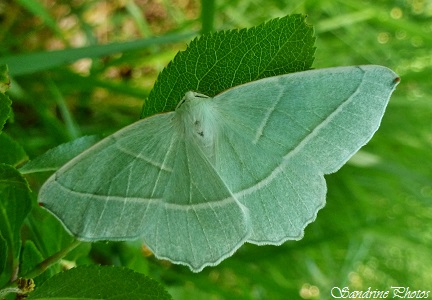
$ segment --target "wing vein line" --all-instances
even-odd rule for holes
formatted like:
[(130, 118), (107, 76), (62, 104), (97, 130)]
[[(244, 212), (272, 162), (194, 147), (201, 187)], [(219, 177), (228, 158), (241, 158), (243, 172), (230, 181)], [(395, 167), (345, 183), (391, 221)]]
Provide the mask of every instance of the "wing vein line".
[(257, 144), (260, 138), (263, 134), (264, 129), (266, 126), (271, 116), (280, 102), (282, 98), (282, 94), (283, 90), (282, 88), (279, 92), (279, 95), (278, 95), (276, 100), (270, 108), (268, 109), (267, 110), (262, 121), (260, 125), (256, 131), (255, 137), (253, 141), (253, 144)]
[(354, 93), (343, 102), (327, 117), (321, 122), (307, 135), (291, 150), (286, 154), (284, 156), (280, 164), (266, 177), (257, 183), (249, 187), (234, 193), (234, 197), (243, 197), (256, 191), (264, 187), (270, 183), (273, 179), (277, 177), (279, 173), (283, 171), (285, 167), (289, 162), (289, 159), (294, 156), (312, 139), (318, 136), (319, 131), (333, 120), (346, 106), (350, 104), (355, 97), (360, 93), (360, 89), (364, 80), (364, 76), (361, 81), (357, 87)]
[(164, 162), (161, 163), (153, 161), (152, 159), (145, 156), (140, 153), (138, 154), (132, 152), (116, 143), (117, 144), (114, 144), (117, 149), (126, 154), (135, 158), (143, 160), (148, 163), (160, 169), (168, 172), (172, 172), (172, 169), (168, 167), (165, 166)]

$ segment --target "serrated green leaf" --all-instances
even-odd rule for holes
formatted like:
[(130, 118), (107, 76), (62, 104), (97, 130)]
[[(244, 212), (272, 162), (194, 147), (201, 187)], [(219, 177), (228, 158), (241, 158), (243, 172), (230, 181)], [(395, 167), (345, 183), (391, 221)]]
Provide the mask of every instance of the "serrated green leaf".
[(96, 135), (90, 136), (84, 136), (76, 139), (70, 142), (65, 143), (58, 146), (49, 150), (42, 155), (27, 163), (22, 167), (18, 170), (23, 174), (31, 173), (56, 170), (70, 160), (88, 148), (96, 143), (101, 138)]
[(11, 166), (4, 164), (0, 164), (0, 233), (6, 241), (8, 247), (7, 260), (5, 272), (0, 275), (0, 286), (10, 275), (17, 262), (21, 242), (20, 237), (20, 229), (25, 219), (31, 208), (31, 202), (29, 194), (30, 190), (26, 181), (16, 169)]
[(21, 145), (8, 136), (5, 132), (0, 135), (0, 162), (8, 164), (14, 166), (16, 166), (21, 163), (28, 159), (27, 155)]
[(35, 291), (31, 293), (28, 299), (37, 299), (41, 300), (56, 299), (66, 299), (70, 300), (79, 299), (107, 299), (114, 300), (127, 299), (142, 300), (149, 299), (153, 300), (164, 299), (172, 299), (171, 297), (158, 282), (142, 274), (137, 273), (125, 268), (118, 267), (96, 266), (81, 266), (59, 274), (51, 278), (39, 287), (36, 287)]
[(160, 74), (143, 108), (141, 118), (160, 112), (172, 111), (188, 90), (196, 91), (211, 97), (229, 88), (248, 82), (267, 77), (301, 71), (309, 69), (312, 64), (315, 49), (314, 44), (313, 28), (305, 23), (305, 17), (301, 15), (291, 15), (278, 19), (274, 19), (258, 26), (249, 29), (222, 31), (204, 35), (193, 40), (185, 51), (179, 52), (171, 63)]

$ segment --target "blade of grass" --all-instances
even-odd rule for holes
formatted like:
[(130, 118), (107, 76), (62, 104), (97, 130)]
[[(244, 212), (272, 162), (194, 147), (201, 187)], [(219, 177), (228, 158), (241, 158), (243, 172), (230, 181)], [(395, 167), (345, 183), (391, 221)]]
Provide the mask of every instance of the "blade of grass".
[(55, 51), (48, 51), (25, 54), (13, 55), (0, 58), (0, 64), (8, 64), (10, 76), (19, 76), (49, 69), (74, 62), (79, 59), (86, 58), (95, 58), (109, 55), (117, 53), (146, 48), (155, 45), (159, 45), (178, 42), (186, 40), (196, 35), (195, 31), (180, 34), (178, 33), (163, 36), (136, 40), (134, 41), (120, 43), (116, 43), (78, 48), (72, 48)]
[[(419, 26), (419, 24), (411, 21), (410, 19), (406, 18), (395, 19), (390, 16), (390, 9), (376, 3), (370, 2), (368, 6), (371, 10), (375, 11), (374, 25), (378, 28), (383, 28), (383, 27), (388, 29), (392, 28), (396, 30), (405, 30), (409, 34), (415, 36), (419, 36), (424, 39), (426, 43), (432, 43), (432, 36), (428, 30), (424, 30), (428, 27), (424, 26)], [(364, 5), (357, 1), (347, 1), (349, 2), (339, 0), (340, 3), (351, 7), (357, 10), (363, 10)]]
[(131, 16), (135, 22), (142, 37), (143, 36), (152, 36), (153, 34), (146, 20), (143, 16), (143, 14), (139, 7), (136, 4), (134, 0), (128, 0), (126, 4), (126, 9)]
[(32, 0), (18, 0), (17, 2), (26, 9), (34, 15), (42, 20), (44, 24), (45, 24), (52, 30), (56, 33), (56, 35), (66, 42), (66, 41), (61, 31), (57, 25), (57, 23), (55, 19), (51, 16), (49, 12), (40, 2)]
[(363, 22), (370, 19), (376, 17), (376, 10), (368, 8), (348, 14), (338, 15), (338, 16), (327, 19), (321, 21), (316, 25), (315, 29), (317, 33), (321, 33), (338, 29), (344, 27), (352, 26), (356, 23)]
[(67, 106), (64, 98), (61, 92), (56, 85), (52, 80), (48, 79), (47, 84), (48, 88), (51, 92), (63, 118), (66, 126), (66, 130), (71, 140), (73, 140), (77, 138), (81, 135), (79, 127), (72, 116)]
[(116, 82), (100, 79), (96, 76), (82, 76), (73, 72), (64, 69), (61, 73), (63, 83), (68, 82), (73, 83), (73, 85), (81, 87), (80, 88), (83, 92), (84, 90), (91, 91), (95, 88), (98, 87), (106, 89), (111, 93), (117, 93), (121, 95), (125, 95), (135, 97), (140, 99), (144, 99), (148, 97), (149, 91), (139, 87), (133, 87), (126, 83)]
[(215, 6), (215, 1), (213, 0), (201, 0), (201, 16), (202, 28), (201, 33), (208, 33), (214, 30), (214, 26)]

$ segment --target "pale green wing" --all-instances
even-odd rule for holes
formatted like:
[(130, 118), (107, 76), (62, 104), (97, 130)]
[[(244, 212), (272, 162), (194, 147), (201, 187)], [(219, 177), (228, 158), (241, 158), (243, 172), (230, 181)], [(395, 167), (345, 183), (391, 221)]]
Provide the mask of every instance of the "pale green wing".
[(188, 265), (193, 271), (200, 271), (204, 266), (216, 264), (239, 248), (248, 237), (250, 231), (248, 215), (244, 207), (236, 200), (196, 145), (182, 136), (181, 131), (173, 126), (173, 112), (152, 117), (133, 124), (115, 133), (73, 159), (47, 180), (39, 192), (39, 202), (57, 217), (73, 235), (82, 240), (91, 241), (108, 239), (113, 240), (124, 240), (142, 237), (149, 248), (160, 258), (165, 258), (177, 263)]
[(323, 175), (337, 170), (363, 145), (369, 140), (378, 127), (389, 98), (398, 81), (398, 76), (388, 69), (377, 66), (363, 66), (318, 70), (268, 78), (233, 88), (211, 99), (189, 91), (175, 113), (158, 115), (128, 126), (79, 155), (53, 175), (40, 190), (39, 201), (64, 223), (65, 227), (81, 240), (125, 240), (141, 236), (156, 256), (189, 266), (192, 270), (197, 271), (208, 265), (215, 265), (231, 254), (246, 241), (259, 244), (279, 244), (288, 239), (300, 239), (305, 226), (315, 219), (317, 212), (325, 203), (326, 186)]
[(315, 219), (318, 210), (325, 205), (326, 186), (323, 175), (337, 171), (361, 146), (367, 143), (378, 128), (390, 95), (399, 81), (398, 76), (392, 71), (382, 66), (360, 66), (358, 67), (342, 67), (309, 71), (268, 78), (238, 86), (216, 96), (212, 104), (217, 111), (224, 128), (224, 134), (217, 143), (215, 168), (237, 198), (249, 209), (252, 225), (252, 235), (248, 241), (257, 244), (279, 244), (289, 239), (300, 239), (303, 235), (304, 227)]

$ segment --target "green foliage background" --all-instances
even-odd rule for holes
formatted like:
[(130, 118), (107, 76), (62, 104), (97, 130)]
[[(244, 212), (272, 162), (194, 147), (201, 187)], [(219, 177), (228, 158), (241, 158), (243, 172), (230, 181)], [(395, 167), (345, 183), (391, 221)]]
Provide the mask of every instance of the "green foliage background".
[[(207, 31), (251, 27), (273, 18), (295, 13), (307, 14), (309, 23), (315, 27), (316, 45), (314, 68), (361, 64), (378, 64), (390, 67), (400, 75), (402, 80), (392, 98), (380, 128), (372, 140), (345, 166), (335, 174), (326, 177), (328, 185), (327, 205), (318, 215), (317, 220), (307, 227), (304, 239), (298, 242), (288, 242), (278, 247), (245, 245), (233, 256), (215, 267), (194, 275), (186, 268), (154, 259), (139, 243), (101, 243), (81, 245), (60, 264), (48, 271), (53, 274), (73, 262), (77, 264), (109, 264), (125, 266), (158, 280), (175, 299), (329, 299), (331, 288), (348, 286), (352, 289), (388, 289), (392, 286), (404, 286), (414, 290), (432, 290), (432, 221), (432, 103), (430, 99), (432, 88), (432, 3), (419, 0), (377, 1), (332, 1), (328, 0), (280, 1), (190, 1), (51, 1), (19, 0), (0, 4), (0, 63), (8, 63), (12, 80), (9, 96), (12, 100), (13, 117), (6, 123), (4, 133), (22, 146), (29, 157), (34, 158), (52, 147), (82, 135), (99, 133), (108, 134), (139, 119), (143, 101), (148, 96), (158, 74), (168, 63), (200, 30)], [(34, 206), (22, 230), (24, 255), (35, 258), (37, 252), (45, 258), (69, 244), (71, 239), (54, 218)], [(35, 201), (37, 190), (50, 173), (27, 175)], [(49, 55), (46, 50), (85, 48)]]

